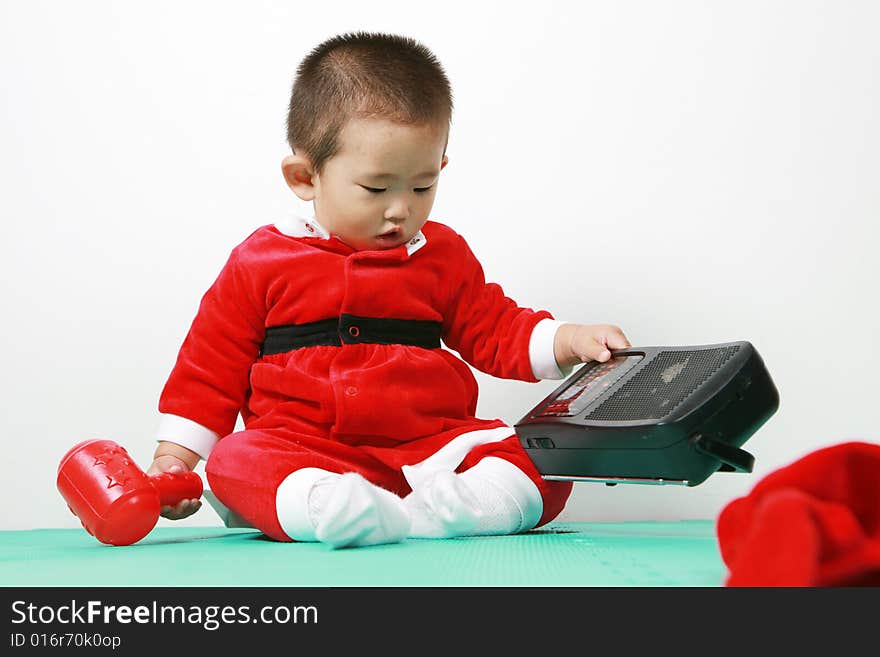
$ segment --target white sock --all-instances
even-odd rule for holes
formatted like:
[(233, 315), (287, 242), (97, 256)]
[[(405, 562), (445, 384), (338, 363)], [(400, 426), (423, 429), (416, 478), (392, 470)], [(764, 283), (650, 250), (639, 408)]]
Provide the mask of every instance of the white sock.
[(345, 473), (329, 486), (323, 485), (316, 486), (309, 501), (309, 507), (317, 539), (334, 547), (362, 546), (397, 542), (408, 536), (410, 520), (401, 498), (391, 492), (374, 485), (357, 473)]
[(411, 519), (410, 538), (438, 538), (467, 535), (475, 531), (479, 525), (482, 514), (481, 505), (470, 488), (462, 482), (459, 475), (450, 471), (439, 471), (426, 480), (422, 486), (405, 497), (404, 502)]
[(410, 538), (448, 538), (457, 536), (510, 534), (528, 530), (535, 526), (543, 513), (543, 502), (537, 487), (528, 476), (508, 461), (495, 457), (486, 457), (470, 469), (460, 474), (448, 471), (436, 472), (403, 500), (411, 519)]
[(319, 541), (336, 548), (373, 545), (400, 541), (408, 535), (410, 520), (402, 501), (398, 496), (371, 483), (357, 473), (336, 474), (317, 468), (304, 468), (289, 475), (279, 487), (276, 497), (276, 507), (279, 521), (286, 534), (295, 540), (306, 541)]

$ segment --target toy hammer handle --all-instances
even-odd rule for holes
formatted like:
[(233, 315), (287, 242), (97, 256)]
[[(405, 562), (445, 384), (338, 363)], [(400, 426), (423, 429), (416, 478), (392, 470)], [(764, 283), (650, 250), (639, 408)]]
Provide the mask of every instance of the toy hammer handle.
[(189, 471), (187, 472), (166, 472), (150, 475), (149, 480), (159, 494), (161, 506), (174, 506), (179, 502), (185, 499), (196, 499), (201, 497), (203, 492), (203, 486), (201, 478), (197, 473)]

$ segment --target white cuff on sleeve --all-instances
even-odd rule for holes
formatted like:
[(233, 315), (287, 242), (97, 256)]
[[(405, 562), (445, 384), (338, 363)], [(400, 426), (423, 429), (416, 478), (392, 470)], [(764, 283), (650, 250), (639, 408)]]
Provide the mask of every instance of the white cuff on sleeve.
[(538, 379), (562, 379), (568, 376), (573, 370), (573, 366), (561, 369), (556, 361), (554, 351), (554, 340), (558, 328), (566, 322), (545, 318), (536, 324), (531, 335), (529, 347), (530, 362), (534, 376)]
[(157, 441), (168, 441), (185, 447), (195, 452), (206, 460), (215, 445), (219, 440), (220, 436), (206, 427), (184, 417), (168, 414), (162, 414), (157, 434)]

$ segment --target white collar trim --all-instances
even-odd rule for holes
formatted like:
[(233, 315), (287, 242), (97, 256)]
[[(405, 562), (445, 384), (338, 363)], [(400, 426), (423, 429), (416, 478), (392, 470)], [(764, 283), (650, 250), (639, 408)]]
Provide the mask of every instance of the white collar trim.
[(410, 256), (417, 251), (427, 244), (427, 240), (422, 231), (418, 231), (417, 234), (410, 239), (406, 246), (408, 255)]
[(330, 234), (313, 217), (309, 218), (291, 215), (275, 223), (275, 228), (285, 235), (293, 237), (308, 237), (326, 239), (330, 239)]
[[(330, 239), (330, 233), (313, 217), (303, 217), (292, 215), (279, 221), (274, 224), (275, 228), (280, 232), (285, 235), (293, 237), (307, 237), (325, 239)], [(421, 230), (406, 244), (408, 256), (411, 255), (420, 249), (426, 244), (427, 240)]]

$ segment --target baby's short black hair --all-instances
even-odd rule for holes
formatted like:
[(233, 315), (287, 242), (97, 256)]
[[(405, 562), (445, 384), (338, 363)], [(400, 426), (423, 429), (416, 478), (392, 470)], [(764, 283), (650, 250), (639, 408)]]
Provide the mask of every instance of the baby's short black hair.
[(432, 123), (450, 124), (453, 107), (451, 85), (439, 61), (429, 49), (412, 38), (393, 34), (356, 32), (334, 36), (314, 48), (300, 63), (292, 88), (287, 119), (287, 140), (293, 152), (307, 156), (319, 175), (326, 161), (339, 151), (338, 135), (350, 118), (381, 118), (409, 125)]

